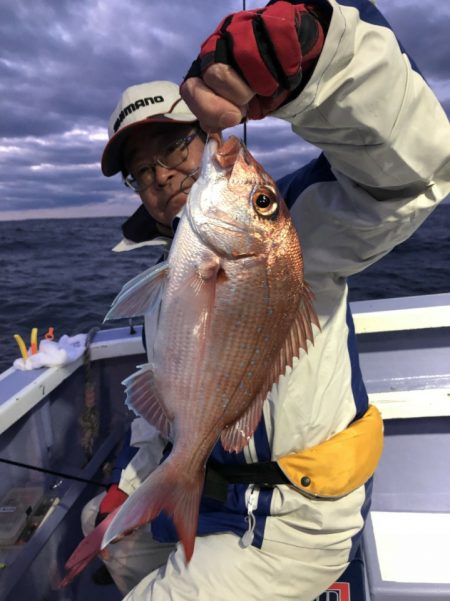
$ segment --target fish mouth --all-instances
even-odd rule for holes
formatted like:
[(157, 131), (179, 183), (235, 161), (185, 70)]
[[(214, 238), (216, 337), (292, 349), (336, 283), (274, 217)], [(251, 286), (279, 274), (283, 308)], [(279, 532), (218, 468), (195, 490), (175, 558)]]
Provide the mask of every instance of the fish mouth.
[(216, 163), (215, 159), (217, 152), (220, 147), (221, 142), (221, 138), (215, 135), (213, 136), (208, 136), (203, 152), (200, 168), (200, 172), (199, 179), (207, 180), (211, 178), (211, 172), (223, 172), (224, 170), (219, 167)]
[(234, 136), (224, 143), (216, 137), (210, 137), (205, 145), (199, 176), (192, 189), (187, 208), (187, 214), (192, 229), (200, 239), (222, 257), (236, 258), (257, 256), (262, 252), (264, 245), (264, 228), (260, 232), (257, 224), (248, 222), (247, 218), (239, 219), (229, 212), (222, 209), (210, 199), (216, 194), (221, 195), (224, 188), (229, 188), (230, 176), (238, 157), (242, 151), (242, 143)]

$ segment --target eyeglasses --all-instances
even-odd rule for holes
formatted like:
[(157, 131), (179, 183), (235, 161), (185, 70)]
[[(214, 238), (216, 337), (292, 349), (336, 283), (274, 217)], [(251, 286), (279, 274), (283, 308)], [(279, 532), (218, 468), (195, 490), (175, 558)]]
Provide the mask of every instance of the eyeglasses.
[(134, 175), (130, 174), (123, 176), (123, 180), (124, 184), (138, 194), (153, 184), (155, 179), (155, 170), (156, 164), (167, 169), (173, 169), (177, 167), (187, 160), (189, 153), (189, 146), (198, 134), (198, 131), (194, 131), (187, 135), (178, 139), (171, 143), (156, 157), (150, 162), (139, 167), (138, 173)]

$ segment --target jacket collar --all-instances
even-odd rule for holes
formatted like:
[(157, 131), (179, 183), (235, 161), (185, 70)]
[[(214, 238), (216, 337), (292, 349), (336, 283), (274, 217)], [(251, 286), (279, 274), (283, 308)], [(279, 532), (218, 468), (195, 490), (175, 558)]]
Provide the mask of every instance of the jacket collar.
[[(123, 237), (121, 241), (112, 248), (113, 252), (122, 252), (131, 250), (145, 246), (160, 246), (169, 248), (173, 238), (174, 232), (156, 222), (146, 210), (144, 205), (141, 205), (121, 226)], [(174, 220), (174, 225), (173, 230), (177, 229), (175, 223), (179, 221), (180, 213)]]

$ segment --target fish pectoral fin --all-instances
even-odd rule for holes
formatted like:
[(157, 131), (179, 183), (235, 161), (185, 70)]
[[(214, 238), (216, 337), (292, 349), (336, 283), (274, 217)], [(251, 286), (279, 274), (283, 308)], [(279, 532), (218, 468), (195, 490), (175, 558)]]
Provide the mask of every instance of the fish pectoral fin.
[(197, 298), (201, 295), (205, 298), (209, 298), (212, 301), (215, 295), (218, 274), (221, 270), (221, 265), (219, 257), (215, 256), (212, 256), (207, 259), (199, 263), (190, 276), (186, 278), (184, 282), (180, 287), (179, 294), (182, 294), (187, 288), (191, 289)]
[(256, 429), (261, 418), (263, 404), (267, 394), (267, 385), (265, 385), (248, 408), (236, 422), (224, 428), (221, 435), (221, 442), (224, 449), (229, 452), (240, 452), (246, 447)]
[(126, 405), (133, 411), (159, 430), (165, 438), (169, 438), (171, 420), (165, 407), (156, 390), (153, 370), (151, 364), (146, 364), (138, 367), (138, 371), (127, 378), (122, 382), (126, 389)]
[(168, 263), (165, 261), (143, 272), (125, 284), (120, 292), (114, 300), (111, 307), (104, 320), (105, 321), (113, 319), (125, 318), (139, 316), (155, 310), (159, 307), (163, 293), (168, 273)]

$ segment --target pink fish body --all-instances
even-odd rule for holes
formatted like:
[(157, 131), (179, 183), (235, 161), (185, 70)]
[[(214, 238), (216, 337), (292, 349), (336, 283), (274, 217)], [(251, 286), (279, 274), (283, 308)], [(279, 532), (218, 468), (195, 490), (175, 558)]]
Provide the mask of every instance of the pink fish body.
[(114, 517), (103, 539), (103, 548), (112, 541), (152, 520), (162, 511), (172, 516), (188, 562), (193, 552), (207, 459), (219, 438), (226, 450), (238, 452), (247, 445), (261, 417), (263, 403), (273, 384), (313, 338), (312, 323), (319, 325), (312, 304), (312, 293), (304, 280), (300, 242), (286, 206), (273, 181), (237, 138), (231, 137), (224, 144), (210, 138), (206, 146), (199, 178), (192, 188), (166, 264), (158, 265), (128, 283), (115, 300), (107, 318), (116, 318), (152, 312), (156, 331), (149, 353), (149, 362), (125, 381), (128, 404), (174, 442), (169, 456), (127, 500)]

